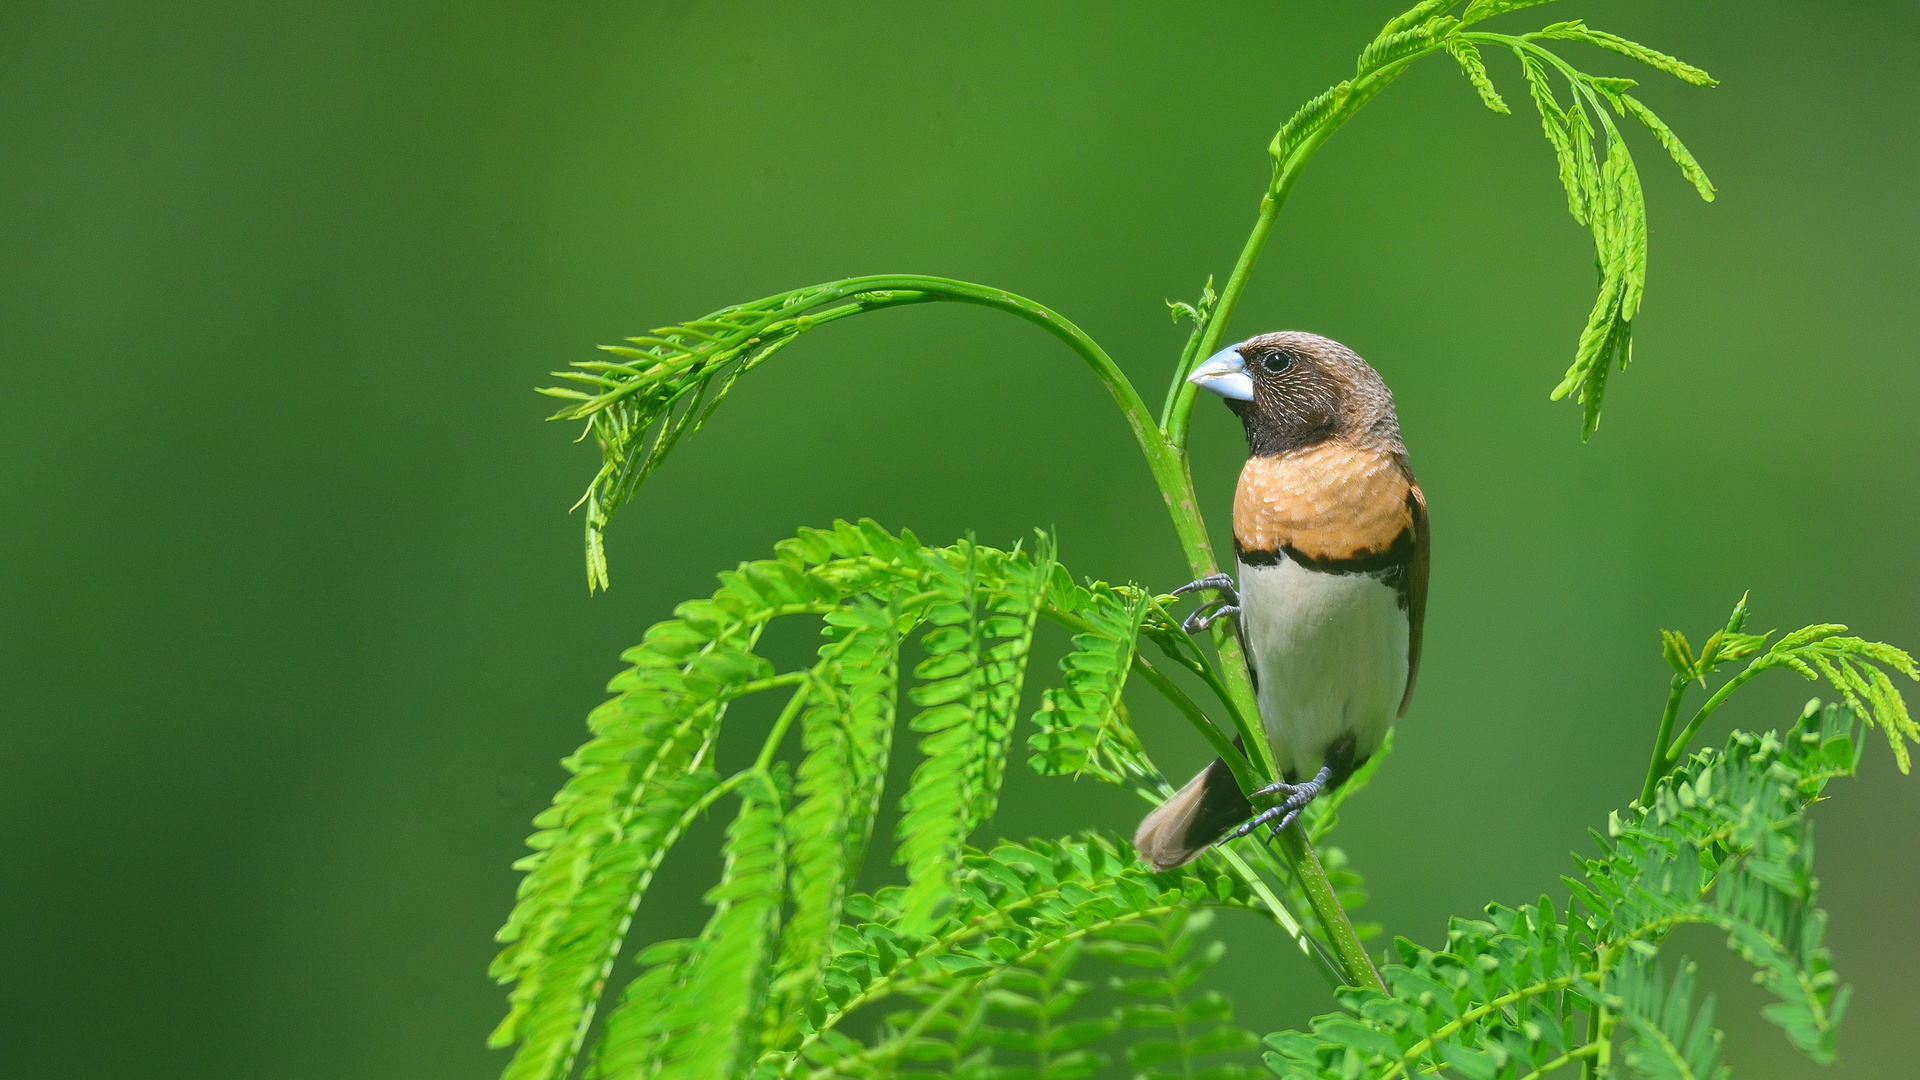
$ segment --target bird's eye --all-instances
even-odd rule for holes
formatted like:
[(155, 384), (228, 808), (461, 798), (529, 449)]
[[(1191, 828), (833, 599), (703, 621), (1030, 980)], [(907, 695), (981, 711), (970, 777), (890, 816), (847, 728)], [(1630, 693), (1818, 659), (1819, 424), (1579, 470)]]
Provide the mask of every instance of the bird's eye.
[(1283, 373), (1291, 367), (1294, 361), (1292, 354), (1284, 351), (1279, 351), (1269, 354), (1262, 359), (1262, 366), (1267, 373), (1277, 375)]

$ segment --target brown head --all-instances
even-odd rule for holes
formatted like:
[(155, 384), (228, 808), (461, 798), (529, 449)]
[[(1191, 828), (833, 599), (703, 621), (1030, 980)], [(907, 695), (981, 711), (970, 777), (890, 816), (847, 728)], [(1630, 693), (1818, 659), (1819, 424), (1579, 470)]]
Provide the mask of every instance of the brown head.
[(1252, 457), (1272, 457), (1332, 440), (1405, 457), (1391, 392), (1375, 370), (1350, 349), (1330, 339), (1303, 332), (1283, 331), (1257, 336), (1220, 351), (1199, 366), (1188, 380), (1221, 395), (1244, 423)]

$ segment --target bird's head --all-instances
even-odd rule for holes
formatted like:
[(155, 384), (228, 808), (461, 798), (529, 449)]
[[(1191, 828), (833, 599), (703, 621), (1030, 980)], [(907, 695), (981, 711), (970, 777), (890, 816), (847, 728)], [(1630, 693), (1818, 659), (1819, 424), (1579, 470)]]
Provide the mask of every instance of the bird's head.
[(1257, 336), (1221, 350), (1198, 366), (1189, 377), (1191, 383), (1220, 395), (1245, 424), (1251, 454), (1268, 457), (1335, 438), (1397, 451), (1402, 447), (1391, 392), (1375, 370), (1354, 352), (1336, 341), (1308, 333), (1284, 331)]

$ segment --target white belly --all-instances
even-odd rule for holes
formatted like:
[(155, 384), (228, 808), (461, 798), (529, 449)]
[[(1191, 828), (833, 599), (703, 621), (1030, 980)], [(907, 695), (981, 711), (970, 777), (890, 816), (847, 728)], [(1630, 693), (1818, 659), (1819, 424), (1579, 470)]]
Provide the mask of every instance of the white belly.
[(1373, 574), (1332, 574), (1311, 570), (1285, 559), (1271, 566), (1239, 565), (1239, 589), (1248, 656), (1257, 680), (1257, 697), (1263, 724), (1281, 773), (1308, 779), (1323, 765), (1327, 746), (1350, 731), (1355, 738), (1355, 763), (1373, 754), (1384, 739), (1404, 693), (1408, 671), (1409, 621), (1395, 591)]

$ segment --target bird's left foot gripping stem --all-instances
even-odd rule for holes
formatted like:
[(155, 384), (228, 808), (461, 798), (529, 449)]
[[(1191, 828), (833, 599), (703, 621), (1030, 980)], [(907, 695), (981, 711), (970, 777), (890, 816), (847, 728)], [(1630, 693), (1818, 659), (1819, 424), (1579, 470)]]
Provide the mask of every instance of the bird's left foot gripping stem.
[(1284, 795), (1283, 801), (1258, 813), (1229, 834), (1227, 839), (1236, 839), (1246, 835), (1263, 825), (1271, 823), (1272, 833), (1276, 837), (1297, 819), (1307, 805), (1320, 794), (1331, 775), (1331, 767), (1324, 765), (1311, 780), (1298, 784), (1276, 782), (1253, 793), (1253, 797)]
[(1182, 622), (1182, 630), (1195, 637), (1221, 618), (1238, 618), (1241, 613), (1240, 600), (1233, 578), (1223, 573), (1217, 573), (1180, 586), (1171, 593), (1176, 597), (1191, 592), (1211, 591), (1222, 595), (1201, 605)]

